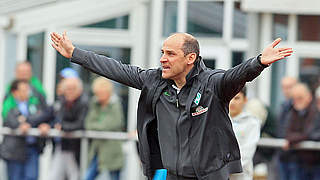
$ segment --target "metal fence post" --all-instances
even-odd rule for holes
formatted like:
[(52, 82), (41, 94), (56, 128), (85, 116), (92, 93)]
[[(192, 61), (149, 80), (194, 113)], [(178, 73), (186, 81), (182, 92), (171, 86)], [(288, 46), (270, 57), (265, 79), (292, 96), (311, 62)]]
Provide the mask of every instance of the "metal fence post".
[(80, 173), (81, 177), (84, 177), (86, 170), (88, 166), (87, 167), (88, 163), (88, 157), (87, 159), (88, 154), (88, 149), (89, 141), (87, 137), (83, 136), (81, 139), (81, 143), (80, 156)]

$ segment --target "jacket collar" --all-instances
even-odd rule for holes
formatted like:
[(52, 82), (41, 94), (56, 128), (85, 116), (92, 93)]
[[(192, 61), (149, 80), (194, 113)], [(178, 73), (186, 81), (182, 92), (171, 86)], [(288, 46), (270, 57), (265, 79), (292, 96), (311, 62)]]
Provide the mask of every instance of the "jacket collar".
[(204, 71), (202, 70), (206, 67), (205, 66), (201, 56), (199, 56), (199, 59), (195, 62), (194, 66), (188, 74), (187, 73), (186, 80), (187, 84), (192, 82), (192, 79), (199, 75), (201, 71)]
[[(195, 77), (199, 75), (206, 67), (201, 56), (200, 55), (198, 59), (195, 63), (194, 66), (187, 75), (186, 78), (186, 85), (190, 85)], [(166, 82), (170, 85), (174, 84), (174, 81), (169, 79), (167, 79)]]

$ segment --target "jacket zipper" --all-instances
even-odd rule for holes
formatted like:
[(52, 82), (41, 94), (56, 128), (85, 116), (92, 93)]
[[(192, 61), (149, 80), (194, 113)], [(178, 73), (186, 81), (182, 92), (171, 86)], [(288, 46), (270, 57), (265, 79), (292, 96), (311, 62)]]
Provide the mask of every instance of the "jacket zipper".
[(180, 154), (180, 145), (179, 130), (179, 121), (181, 114), (181, 110), (180, 112), (179, 105), (178, 96), (177, 94), (176, 103), (177, 108), (179, 112), (179, 114), (178, 119), (176, 123), (177, 139), (177, 152), (176, 167), (176, 175), (178, 175), (179, 169), (178, 164), (179, 166)]

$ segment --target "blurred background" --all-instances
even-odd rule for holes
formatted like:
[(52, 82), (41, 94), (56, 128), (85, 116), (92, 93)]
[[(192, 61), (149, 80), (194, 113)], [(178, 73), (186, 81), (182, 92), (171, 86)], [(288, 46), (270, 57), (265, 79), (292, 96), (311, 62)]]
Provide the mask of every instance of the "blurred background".
[[(186, 32), (195, 36), (200, 41), (200, 54), (204, 59), (206, 65), (211, 68), (228, 69), (250, 58), (256, 56), (277, 37), (283, 38), (280, 46), (294, 48), (294, 54), (283, 61), (274, 63), (271, 67), (266, 69), (257, 79), (248, 84), (248, 97), (258, 99), (268, 108), (268, 112), (275, 117), (280, 113), (281, 105), (285, 98), (281, 90), (281, 79), (286, 76), (294, 77), (308, 85), (313, 93), (319, 85), (320, 57), (320, 1), (316, 0), (301, 1), (297, 0), (156, 0), (28, 0), (0, 0), (0, 101), (3, 102), (7, 86), (15, 77), (15, 68), (17, 63), (27, 60), (32, 65), (33, 75), (40, 80), (46, 93), (46, 100), (49, 105), (54, 103), (57, 98), (56, 90), (60, 71), (68, 66), (76, 71), (83, 82), (84, 91), (92, 97), (91, 84), (96, 75), (70, 62), (55, 51), (50, 44), (50, 32), (56, 32), (61, 33), (65, 30), (75, 46), (117, 59), (124, 63), (136, 65), (146, 68), (159, 67), (160, 51), (164, 39), (174, 32)], [(120, 97), (125, 119), (125, 131), (130, 132), (135, 130), (136, 124), (136, 111), (139, 95), (139, 91), (114, 83), (114, 92)], [(135, 145), (132, 141), (123, 144), (126, 161), (125, 166), (121, 173), (123, 178), (133, 180), (144, 179), (141, 172)], [(41, 156), (40, 179), (45, 180), (49, 171), (52, 145), (48, 145)], [(5, 179), (5, 163), (1, 162), (0, 179)]]

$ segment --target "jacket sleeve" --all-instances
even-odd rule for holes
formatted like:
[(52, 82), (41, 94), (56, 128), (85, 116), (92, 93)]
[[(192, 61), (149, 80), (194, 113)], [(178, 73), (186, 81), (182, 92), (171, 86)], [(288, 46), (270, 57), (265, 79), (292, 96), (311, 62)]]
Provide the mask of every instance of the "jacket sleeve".
[(221, 71), (212, 77), (217, 78), (214, 82), (214, 87), (215, 91), (219, 97), (221, 99), (225, 102), (229, 102), (243, 87), (247, 81), (248, 82), (254, 80), (267, 66), (262, 65), (260, 61), (258, 59), (260, 55), (256, 57), (248, 60), (226, 71)]
[(290, 146), (294, 145), (298, 143), (308, 139), (308, 135), (304, 133), (290, 132), (289, 131), (286, 139), (289, 141)]
[(27, 122), (33, 127), (36, 127), (42, 123), (50, 123), (50, 121), (54, 118), (53, 113), (50, 108), (46, 107), (42, 107), (41, 110), (40, 108), (36, 114), (29, 115), (27, 118)]
[(10, 129), (15, 129), (19, 127), (20, 123), (18, 119), (19, 116), (21, 115), (20, 112), (15, 109), (11, 109), (13, 110), (10, 110), (7, 116), (4, 120), (4, 126), (7, 127), (12, 128)]
[(130, 65), (123, 64), (120, 62), (111, 58), (106, 57), (101, 55), (98, 55), (92, 52), (83, 50), (78, 48), (75, 48), (72, 56), (71, 61), (80, 65), (87, 69), (100, 75), (108, 78), (131, 87), (141, 90), (146, 78), (148, 77), (148, 70), (144, 70), (138, 67)]

